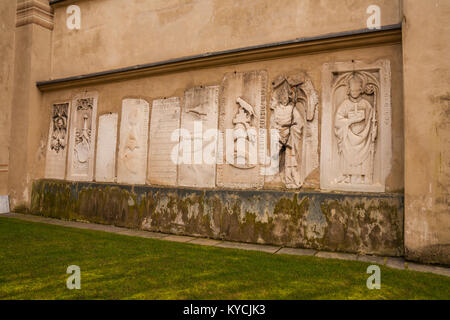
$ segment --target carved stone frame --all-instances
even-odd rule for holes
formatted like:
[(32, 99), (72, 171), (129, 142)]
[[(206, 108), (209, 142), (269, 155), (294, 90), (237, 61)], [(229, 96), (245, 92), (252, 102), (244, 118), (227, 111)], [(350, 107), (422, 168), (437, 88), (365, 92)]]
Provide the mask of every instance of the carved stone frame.
[[(264, 169), (259, 160), (264, 158), (266, 150), (266, 141), (260, 129), (267, 129), (266, 122), (266, 113), (267, 103), (266, 99), (267, 93), (267, 80), (268, 76), (266, 70), (254, 70), (256, 71), (225, 73), (220, 90), (219, 109), (219, 141), (217, 154), (219, 161), (216, 167), (216, 187), (236, 189), (260, 189), (264, 187), (264, 175), (260, 173)], [(249, 77), (257, 84), (253, 89), (259, 96), (255, 97), (251, 102), (258, 106), (259, 110), (255, 123), (258, 125), (257, 130), (257, 156), (258, 162), (255, 167), (253, 175), (254, 179), (244, 183), (242, 182), (229, 181), (228, 177), (236, 174), (236, 170), (230, 169), (232, 166), (226, 162), (226, 153), (225, 149), (226, 145), (226, 136), (225, 132), (227, 128), (225, 119), (228, 113), (236, 112), (229, 110), (229, 106), (235, 104), (235, 100), (229, 98), (232, 96), (239, 96), (244, 93), (244, 88), (240, 94), (234, 94), (230, 93), (230, 81), (242, 81), (244, 84), (244, 77)]]
[[(360, 61), (328, 63), (323, 65), (322, 74), (322, 105), (321, 138), (320, 184), (321, 189), (328, 190), (332, 190), (362, 192), (385, 192), (385, 181), (391, 171), (392, 151), (392, 118), (391, 95), (391, 69), (389, 60), (378, 60), (373, 63), (367, 63)], [(379, 75), (380, 92), (376, 107), (378, 120), (377, 153), (378, 164), (377, 176), (373, 184), (351, 184), (345, 185), (334, 182), (336, 175), (333, 171), (332, 162), (338, 160), (333, 157), (333, 143), (335, 143), (334, 132), (334, 122), (333, 118), (334, 114), (333, 97), (333, 75), (340, 74), (353, 71), (360, 71), (377, 72)]]

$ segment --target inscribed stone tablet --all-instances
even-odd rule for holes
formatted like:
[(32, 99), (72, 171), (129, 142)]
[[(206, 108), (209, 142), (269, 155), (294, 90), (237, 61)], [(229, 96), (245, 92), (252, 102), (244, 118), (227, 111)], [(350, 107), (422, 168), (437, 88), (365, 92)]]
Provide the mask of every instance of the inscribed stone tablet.
[(172, 159), (172, 153), (178, 155), (178, 140), (172, 141), (172, 135), (180, 126), (180, 99), (177, 97), (166, 99), (153, 100), (151, 120), (149, 146), (150, 144), (148, 167), (148, 183), (153, 184), (175, 186), (177, 182), (177, 162)]
[(183, 186), (211, 188), (215, 187), (216, 156), (217, 146), (218, 108), (218, 100), (219, 86), (212, 86), (210, 87), (194, 88), (186, 91), (185, 94), (184, 104), (181, 116), (181, 128), (187, 130), (188, 135), (186, 143), (189, 143), (187, 150), (184, 150), (184, 143), (180, 144), (180, 159), (187, 160), (179, 164), (179, 185)]
[(115, 182), (116, 149), (117, 141), (117, 129), (118, 117), (117, 113), (103, 114), (99, 117), (99, 121), (97, 145), (96, 166), (96, 181), (103, 182)]

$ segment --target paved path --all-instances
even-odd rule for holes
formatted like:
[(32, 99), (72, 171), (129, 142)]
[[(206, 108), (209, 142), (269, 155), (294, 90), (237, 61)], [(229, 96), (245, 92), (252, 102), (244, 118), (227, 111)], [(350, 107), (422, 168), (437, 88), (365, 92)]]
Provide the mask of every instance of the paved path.
[(168, 234), (123, 228), (113, 226), (62, 220), (49, 218), (38, 216), (13, 213), (7, 214), (0, 214), (0, 217), (8, 217), (28, 221), (82, 229), (87, 229), (138, 237), (147, 238), (209, 246), (266, 252), (274, 254), (282, 254), (304, 256), (313, 256), (322, 258), (348, 260), (368, 262), (402, 270), (410, 270), (433, 273), (450, 277), (450, 268), (413, 263), (407, 262), (402, 258), (371, 256), (343, 253), (319, 251), (315, 250), (290, 248), (270, 245), (264, 245), (225, 241), (185, 236), (172, 235)]

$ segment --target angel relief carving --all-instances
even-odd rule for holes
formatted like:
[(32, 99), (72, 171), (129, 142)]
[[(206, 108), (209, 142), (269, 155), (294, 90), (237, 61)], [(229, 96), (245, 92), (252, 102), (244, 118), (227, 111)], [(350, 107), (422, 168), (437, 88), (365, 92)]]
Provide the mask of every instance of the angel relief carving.
[(134, 108), (128, 115), (128, 134), (126, 140), (122, 157), (125, 166), (130, 173), (136, 174), (139, 167), (137, 162), (139, 161), (138, 156), (136, 152), (140, 147), (139, 143), (138, 130), (137, 125), (138, 127), (138, 109)]
[(282, 180), (287, 188), (300, 188), (303, 184), (305, 179), (314, 169), (318, 167), (318, 127), (317, 123), (318, 119), (318, 96), (309, 78), (304, 72), (295, 76), (279, 76), (272, 84), (273, 92), (271, 102), (271, 110), (270, 129), (276, 129), (279, 136), (278, 151), (280, 166), (278, 177), (274, 177)]
[(122, 100), (122, 110), (120, 128), (120, 141), (118, 155), (118, 166), (117, 181), (120, 183), (145, 184), (146, 176), (146, 171), (148, 148), (149, 110), (149, 106), (148, 102), (142, 99), (128, 98)]
[[(334, 127), (340, 164), (340, 172), (335, 182), (341, 184), (372, 184), (373, 180), (374, 167), (375, 145), (378, 131), (376, 107), (378, 87), (376, 83), (376, 79), (370, 74), (366, 72), (350, 72), (342, 76), (337, 82), (335, 89), (345, 85), (346, 91), (346, 96), (343, 102), (338, 105), (335, 116), (335, 123)], [(367, 97), (373, 96), (373, 103), (369, 102)]]

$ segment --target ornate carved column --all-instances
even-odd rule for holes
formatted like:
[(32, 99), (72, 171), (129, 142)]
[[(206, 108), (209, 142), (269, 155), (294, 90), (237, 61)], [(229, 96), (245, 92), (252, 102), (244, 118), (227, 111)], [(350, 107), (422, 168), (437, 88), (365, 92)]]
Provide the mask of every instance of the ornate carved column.
[(42, 116), (41, 107), (41, 94), (35, 85), (36, 81), (50, 78), (51, 46), (51, 34), (53, 27), (53, 12), (47, 0), (17, 0), (15, 40), (14, 81), (11, 116), (9, 176), (8, 182), (11, 205), (12, 209), (20, 205), (28, 205), (30, 198), (32, 175), (39, 171), (35, 167), (43, 153), (40, 149), (44, 138), (39, 133), (38, 119)]

